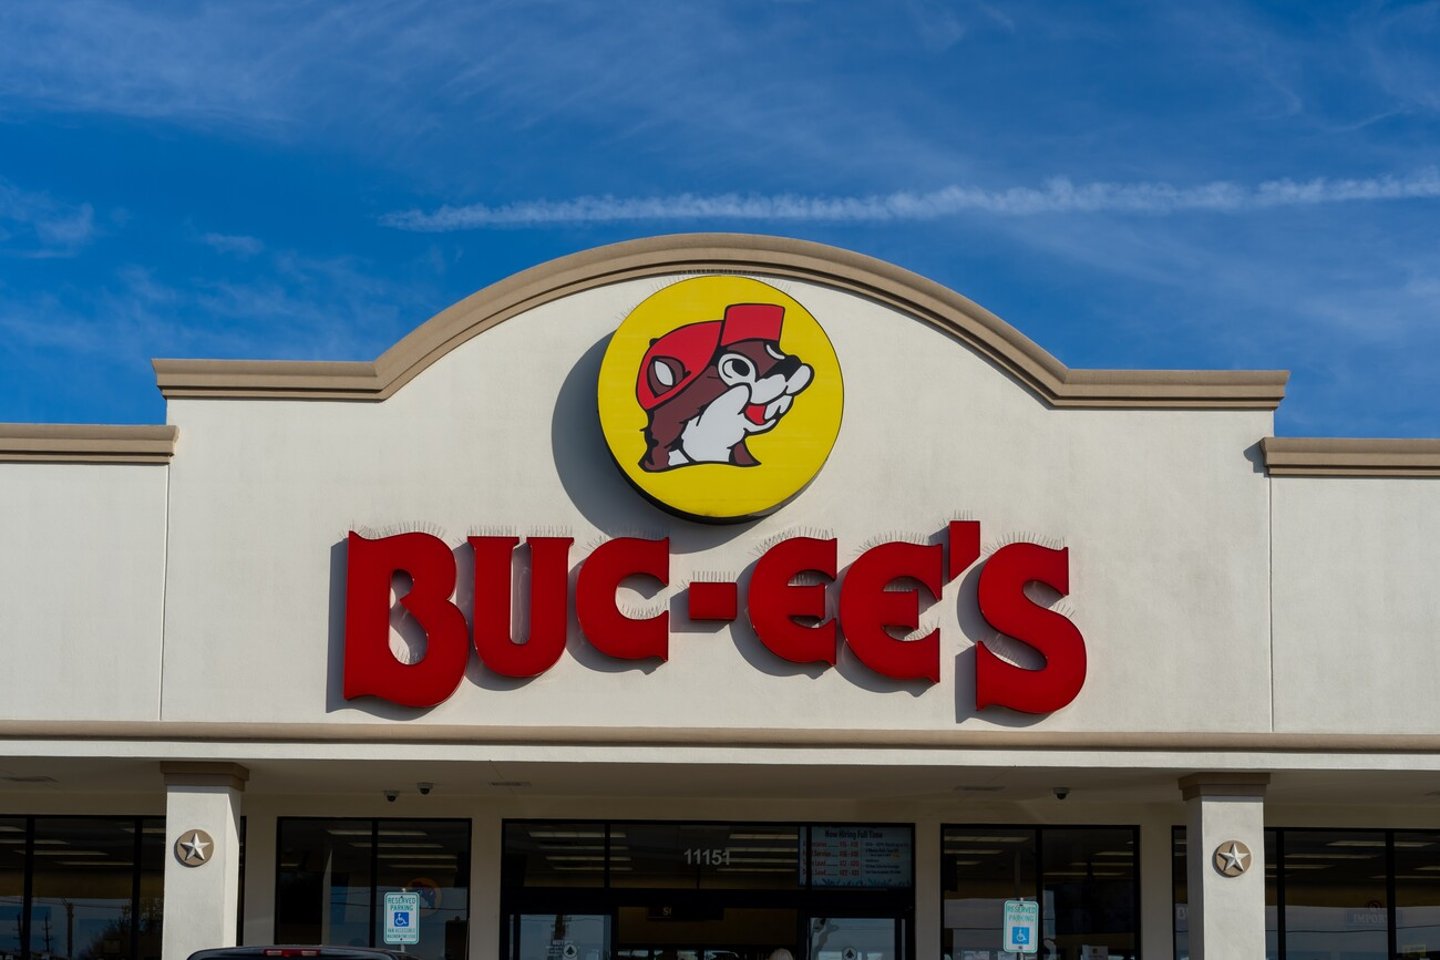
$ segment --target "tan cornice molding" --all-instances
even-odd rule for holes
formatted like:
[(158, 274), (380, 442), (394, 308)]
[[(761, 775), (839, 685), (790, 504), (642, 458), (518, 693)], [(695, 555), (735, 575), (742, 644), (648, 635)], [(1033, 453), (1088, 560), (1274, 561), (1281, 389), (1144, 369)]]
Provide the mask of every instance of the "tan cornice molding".
[(697, 747), (964, 750), (1038, 750), (1128, 752), (1440, 754), (1440, 734), (1248, 733), (1211, 733), (1059, 732), (998, 730), (935, 730), (695, 728), (552, 726), (505, 727), (404, 722), (374, 723), (242, 723), (199, 721), (32, 721), (4, 720), (0, 722), (0, 741), (52, 740), (110, 742), (318, 743), (623, 747)]
[(1265, 465), (1270, 476), (1351, 477), (1440, 477), (1440, 439), (1383, 439), (1289, 438), (1267, 437), (1260, 442)]
[(1188, 801), (1197, 798), (1220, 797), (1258, 798), (1264, 796), (1270, 781), (1270, 774), (1261, 772), (1206, 772), (1192, 774), (1179, 779), (1178, 783), (1183, 799)]
[(105, 463), (132, 464), (166, 464), (173, 458), (178, 430), (174, 425), (121, 426), (113, 425), (0, 423), (0, 462)]
[(223, 762), (166, 761), (159, 764), (166, 786), (224, 787), (242, 792), (249, 777), (249, 769), (240, 764)]
[(588, 250), (531, 268), (487, 287), (434, 316), (371, 363), (318, 363), (283, 361), (154, 360), (157, 382), (166, 398), (210, 397), (381, 401), (387, 398), (441, 357), (477, 335), (525, 311), (584, 290), (628, 280), (669, 274), (731, 272), (802, 280), (852, 292), (913, 315), (963, 341), (1053, 405), (1063, 407), (1250, 408), (1274, 409), (1283, 397), (1287, 373), (1280, 371), (1197, 371), (1071, 370), (1001, 319), (953, 291), (892, 264), (849, 251), (798, 239), (734, 234), (690, 234), (641, 239)]

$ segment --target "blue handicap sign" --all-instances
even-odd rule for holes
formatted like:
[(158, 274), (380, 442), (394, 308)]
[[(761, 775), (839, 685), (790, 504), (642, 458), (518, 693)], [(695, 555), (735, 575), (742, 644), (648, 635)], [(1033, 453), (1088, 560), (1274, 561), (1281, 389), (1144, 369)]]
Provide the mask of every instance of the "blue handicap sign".
[(1016, 945), (1027, 945), (1030, 941), (1030, 931), (1028, 927), (1016, 927), (1012, 929), (1012, 943)]
[(398, 928), (401, 927), (409, 927), (410, 923), (410, 915), (408, 911), (395, 911), (393, 925)]

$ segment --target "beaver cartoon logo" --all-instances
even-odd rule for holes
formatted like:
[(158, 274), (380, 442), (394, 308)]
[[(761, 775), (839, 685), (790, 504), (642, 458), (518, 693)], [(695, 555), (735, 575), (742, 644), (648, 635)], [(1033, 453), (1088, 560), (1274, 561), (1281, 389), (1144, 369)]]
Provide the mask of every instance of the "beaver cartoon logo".
[(653, 342), (643, 361), (636, 386), (637, 399), (649, 417), (645, 432), (647, 451), (640, 465), (650, 472), (700, 463), (726, 463), (746, 467), (760, 464), (745, 444), (748, 436), (772, 430), (813, 378), (813, 368), (779, 348), (785, 307), (773, 304), (732, 304), (725, 308), (723, 319), (681, 326)]
[(667, 510), (701, 520), (737, 520), (769, 513), (799, 493), (817, 475), (838, 435), (843, 403), (841, 371), (829, 339), (809, 311), (785, 291), (749, 277), (703, 276), (673, 282), (640, 303), (623, 320), (606, 349), (598, 384), (599, 419), (611, 453), (625, 477), (643, 494)]

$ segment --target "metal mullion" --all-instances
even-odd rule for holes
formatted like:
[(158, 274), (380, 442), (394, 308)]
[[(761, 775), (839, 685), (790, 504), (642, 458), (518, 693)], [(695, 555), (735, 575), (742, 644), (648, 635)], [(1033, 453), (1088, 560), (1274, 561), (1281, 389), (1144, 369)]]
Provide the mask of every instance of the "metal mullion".
[[(1142, 955), (1143, 933), (1142, 887), (1143, 881), (1141, 873), (1141, 846), (1142, 840), (1140, 828), (1136, 826), (1131, 828), (1133, 857), (1132, 866), (1134, 937), (1133, 956), (1139, 959)], [(1173, 879), (1171, 888), (1172, 938), (1173, 936)], [(1173, 863), (1170, 873), (1173, 878)]]
[(23, 876), (22, 910), (21, 921), (21, 960), (29, 960), (31, 953), (30, 949), (31, 937), (31, 914), (33, 907), (33, 884), (35, 825), (35, 818), (28, 815), (25, 819), (25, 852)]
[(1276, 872), (1277, 951), (1281, 960), (1287, 956), (1287, 928), (1286, 919), (1287, 905), (1286, 901), (1285, 862), (1285, 830), (1275, 828)]
[(1395, 837), (1396, 830), (1385, 830), (1386, 854), (1386, 891), (1388, 946), (1389, 956), (1393, 957), (1398, 956), (1398, 937), (1397, 876)]
[(132, 864), (132, 885), (131, 912), (132, 921), (130, 957), (134, 960), (140, 960), (141, 886), (143, 839), (143, 818), (138, 817), (134, 819), (134, 834)]
[(370, 879), (369, 886), (369, 924), (368, 943), (371, 948), (376, 946), (375, 930), (377, 893), (378, 885), (378, 846), (379, 818), (371, 819)]
[(1036, 856), (1035, 863), (1035, 899), (1037, 903), (1040, 920), (1038, 933), (1043, 944), (1046, 916), (1043, 893), (1044, 889), (1044, 828), (1034, 827)]
[(603, 894), (608, 922), (609, 956), (614, 957), (618, 956), (619, 940), (618, 930), (619, 908), (612, 892), (611, 868), (613, 823), (607, 820), (604, 824), (604, 860), (602, 876)]

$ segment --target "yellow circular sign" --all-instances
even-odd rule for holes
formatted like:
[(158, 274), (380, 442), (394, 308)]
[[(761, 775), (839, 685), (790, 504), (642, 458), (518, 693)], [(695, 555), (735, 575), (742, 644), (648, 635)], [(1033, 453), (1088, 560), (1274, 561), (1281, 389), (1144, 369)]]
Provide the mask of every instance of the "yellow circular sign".
[(598, 377), (598, 415), (610, 451), (621, 471), (637, 489), (665, 509), (700, 520), (737, 520), (771, 513), (800, 492), (821, 469), (838, 435), (843, 411), (843, 383), (838, 360), (827, 336), (809, 311), (789, 295), (757, 279), (732, 276), (704, 276), (678, 281), (647, 298), (624, 319), (607, 346)]

